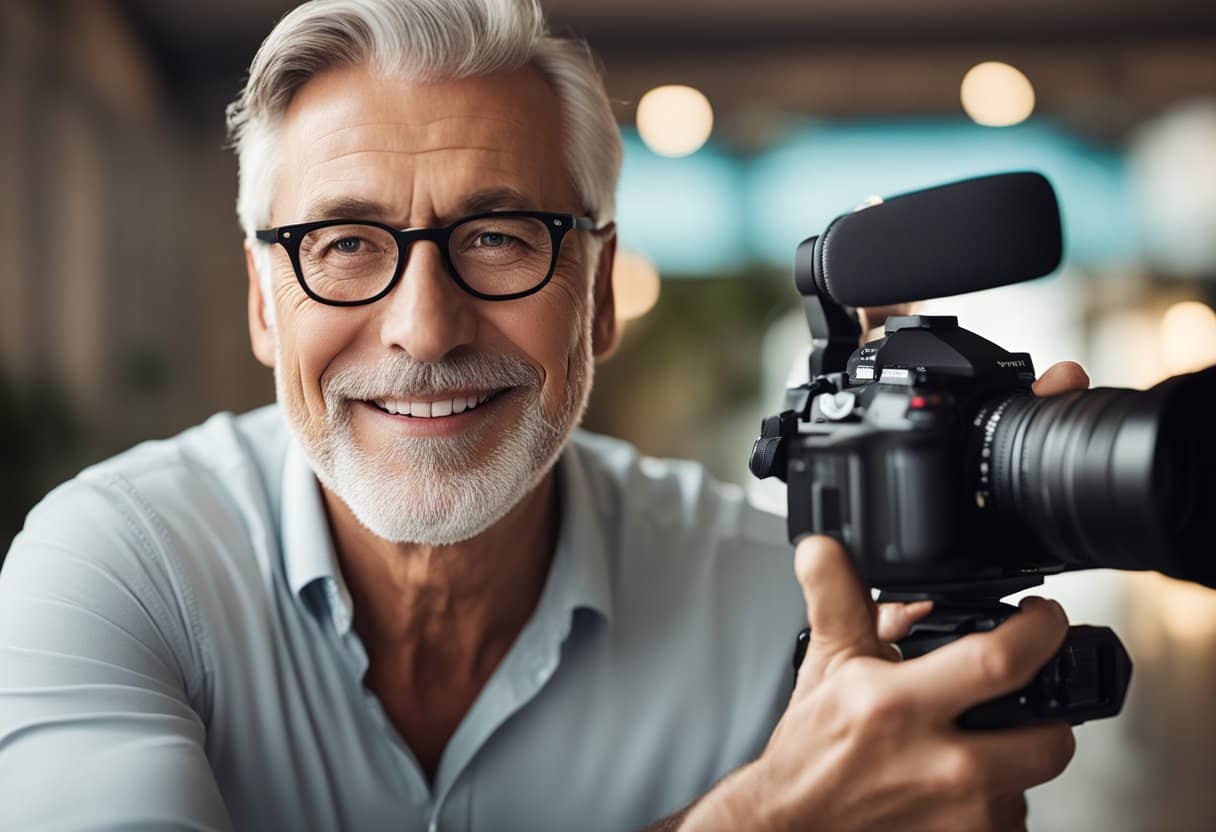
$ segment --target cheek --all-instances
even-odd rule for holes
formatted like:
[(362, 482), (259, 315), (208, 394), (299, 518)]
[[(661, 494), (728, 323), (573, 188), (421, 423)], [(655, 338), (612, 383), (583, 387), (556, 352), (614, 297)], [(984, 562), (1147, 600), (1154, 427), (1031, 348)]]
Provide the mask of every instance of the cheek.
[(286, 403), (298, 413), (315, 414), (315, 418), (324, 419), (326, 412), (321, 386), (321, 378), (336, 357), (353, 341), (361, 326), (363, 317), (356, 310), (330, 309), (305, 298), (305, 303), (297, 303), (294, 297), (279, 306), (279, 343), (278, 372), (280, 376), (280, 394), (288, 399)]
[(590, 299), (584, 284), (558, 275), (539, 293), (526, 299), (505, 303), (500, 314), (489, 313), (495, 318), (495, 327), (509, 340), (522, 356), (538, 367), (542, 375), (542, 406), (551, 413), (561, 408), (569, 394), (572, 378), (580, 369), (574, 365), (585, 351), (590, 311)]

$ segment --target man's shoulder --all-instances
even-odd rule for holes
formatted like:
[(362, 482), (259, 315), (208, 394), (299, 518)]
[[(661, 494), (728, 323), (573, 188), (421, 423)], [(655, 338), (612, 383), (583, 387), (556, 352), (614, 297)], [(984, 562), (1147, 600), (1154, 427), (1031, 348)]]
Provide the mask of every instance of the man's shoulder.
[(278, 474), (288, 435), (276, 407), (268, 406), (239, 416), (223, 412), (173, 437), (145, 442), (89, 467), (48, 494), (29, 514), (20, 540), (36, 538), (63, 549), (98, 552), (101, 540), (124, 540), (145, 550), (170, 548), (182, 553), (203, 540), (218, 541), (235, 533), (247, 537), (251, 520), (270, 515), (277, 502)]
[[(63, 620), (101, 620), (143, 639), (156, 635), (167, 651), (158, 658), (175, 665), (193, 701), (204, 702), (205, 668), (210, 665), (202, 607), (222, 608), (214, 599), (225, 594), (233, 582), (253, 582), (266, 565), (254, 540), (261, 534), (275, 534), (259, 466), (271, 464), (280, 440), (273, 408), (242, 415), (220, 414), (172, 438), (145, 443), (88, 468), (51, 492), (30, 512), (0, 571), (0, 606), (38, 608), (45, 598), (64, 605)], [(93, 636), (81, 629), (75, 636), (86, 642)], [(21, 627), (9, 637), (29, 637)]]
[(272, 473), (280, 466), (287, 446), (288, 433), (277, 405), (269, 405), (240, 415), (224, 412), (218, 413), (172, 437), (145, 441), (123, 452), (84, 469), (78, 478), (92, 480), (120, 478), (133, 483), (166, 484), (174, 481), (196, 485), (199, 475), (235, 486), (232, 477), (244, 469), (262, 474)]

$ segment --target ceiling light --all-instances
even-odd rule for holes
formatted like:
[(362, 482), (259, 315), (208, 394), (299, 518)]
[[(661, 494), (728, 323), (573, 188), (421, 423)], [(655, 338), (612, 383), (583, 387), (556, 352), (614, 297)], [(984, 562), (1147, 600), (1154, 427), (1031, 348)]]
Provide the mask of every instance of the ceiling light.
[(963, 78), (961, 89), (961, 101), (963, 109), (976, 123), (987, 126), (1010, 126), (1024, 121), (1034, 111), (1035, 99), (1034, 89), (1029, 80), (1021, 71), (1005, 63), (992, 61), (979, 64), (970, 69)]
[(713, 111), (708, 99), (698, 90), (684, 85), (667, 85), (654, 88), (643, 95), (638, 104), (636, 118), (637, 128), (642, 139), (653, 152), (662, 156), (679, 157), (691, 154), (704, 145), (713, 128)]

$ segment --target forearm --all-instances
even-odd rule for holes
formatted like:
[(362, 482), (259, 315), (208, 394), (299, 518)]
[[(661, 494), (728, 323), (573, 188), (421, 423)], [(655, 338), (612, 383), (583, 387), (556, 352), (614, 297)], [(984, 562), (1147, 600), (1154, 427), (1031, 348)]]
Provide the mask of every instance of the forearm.
[(683, 822), (694, 803), (687, 807), (638, 831), (640, 832), (677, 832), (681, 827)]
[(749, 789), (751, 780), (750, 771), (751, 766), (745, 766), (722, 779), (708, 792), (684, 808), (648, 826), (639, 832), (730, 832), (743, 829), (753, 830), (761, 827), (759, 814), (755, 809), (755, 800)]

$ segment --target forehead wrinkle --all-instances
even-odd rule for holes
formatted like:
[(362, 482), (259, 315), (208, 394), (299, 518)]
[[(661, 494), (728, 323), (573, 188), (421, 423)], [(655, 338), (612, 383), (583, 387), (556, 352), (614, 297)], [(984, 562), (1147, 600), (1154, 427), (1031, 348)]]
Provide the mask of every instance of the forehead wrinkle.
[(509, 151), (496, 147), (467, 146), (463, 145), (416, 149), (368, 149), (354, 150), (327, 157), (323, 160), (313, 163), (313, 167), (365, 154), (386, 154), (392, 156), (404, 155), (411, 156), (421, 156), (433, 153), (456, 150), (467, 150), (480, 151), (500, 155), (510, 155)]
[(371, 121), (340, 125), (324, 132), (309, 144), (320, 146), (341, 142), (342, 134), (365, 129), (382, 127), (389, 128), (396, 134), (403, 132), (416, 133), (431, 133), (433, 128), (449, 121), (479, 121), (507, 127), (513, 130), (523, 130), (525, 125), (517, 120), (501, 116), (474, 114), (452, 114), (454, 115), (439, 116), (415, 123), (394, 121)]

